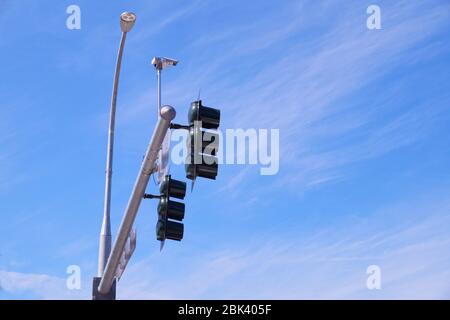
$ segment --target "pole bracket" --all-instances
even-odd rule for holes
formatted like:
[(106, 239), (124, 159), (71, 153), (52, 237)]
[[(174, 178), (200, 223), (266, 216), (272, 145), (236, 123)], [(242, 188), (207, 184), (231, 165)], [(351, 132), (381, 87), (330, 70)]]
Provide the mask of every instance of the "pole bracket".
[(145, 194), (144, 193), (144, 197), (142, 198), (147, 199), (159, 199), (163, 196), (159, 195)]
[(184, 125), (171, 123), (170, 125), (170, 129), (180, 129), (191, 130), (189, 129), (193, 126), (188, 125)]

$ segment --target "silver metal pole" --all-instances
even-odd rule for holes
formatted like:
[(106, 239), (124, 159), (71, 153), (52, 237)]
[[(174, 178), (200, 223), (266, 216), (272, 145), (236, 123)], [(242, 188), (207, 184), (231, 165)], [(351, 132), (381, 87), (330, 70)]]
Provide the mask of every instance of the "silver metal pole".
[(163, 140), (172, 120), (175, 118), (176, 113), (174, 108), (170, 106), (161, 107), (160, 118), (159, 118), (148, 147), (131, 195), (120, 226), (116, 240), (102, 277), (98, 290), (102, 294), (107, 294), (110, 290), (114, 280), (115, 273), (125, 246), (129, 234), (135, 219), (147, 185), (151, 174), (153, 173), (156, 159)]
[(99, 242), (99, 246), (98, 269), (97, 273), (99, 277), (101, 277), (111, 250), (111, 237), (110, 216), (111, 194), (113, 156), (114, 140), (115, 118), (117, 98), (118, 89), (122, 58), (127, 32), (129, 32), (135, 24), (136, 18), (135, 14), (131, 12), (123, 12), (120, 17), (120, 25), (122, 33), (117, 58), (113, 85), (109, 123), (108, 138), (107, 153), (105, 186), (103, 218)]
[(118, 88), (122, 57), (127, 33), (126, 32), (122, 32), (116, 65), (111, 102), (108, 137), (107, 155), (106, 166), (106, 176), (104, 200), (104, 206), (102, 226), (101, 228), (99, 244), (98, 270), (97, 275), (101, 277), (111, 250), (111, 237), (110, 216), (111, 194), (112, 174), (113, 158), (114, 138), (115, 120), (117, 97)]
[(159, 68), (157, 68), (157, 110), (158, 118), (160, 117), (161, 103), (161, 69)]

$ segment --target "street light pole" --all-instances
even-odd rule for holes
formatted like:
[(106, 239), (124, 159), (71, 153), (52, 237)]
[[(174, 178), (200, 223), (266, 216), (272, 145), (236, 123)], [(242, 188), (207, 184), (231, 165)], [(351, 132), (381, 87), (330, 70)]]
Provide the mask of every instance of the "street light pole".
[(104, 269), (111, 250), (111, 238), (110, 215), (111, 196), (112, 174), (114, 140), (115, 119), (117, 96), (120, 72), (123, 52), (127, 33), (131, 30), (137, 17), (132, 13), (128, 12), (123, 12), (120, 17), (120, 24), (122, 32), (117, 59), (113, 85), (110, 114), (108, 136), (106, 171), (103, 218), (99, 242), (98, 272), (97, 273), (100, 278), (103, 274)]

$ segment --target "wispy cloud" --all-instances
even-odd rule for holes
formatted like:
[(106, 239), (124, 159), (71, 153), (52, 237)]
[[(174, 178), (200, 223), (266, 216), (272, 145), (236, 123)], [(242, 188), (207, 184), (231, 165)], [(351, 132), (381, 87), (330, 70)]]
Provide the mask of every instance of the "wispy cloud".
[[(178, 51), (181, 57), (175, 73), (166, 73), (164, 85), (164, 102), (174, 105), (180, 111), (177, 119), (185, 119), (184, 111), (202, 87), (202, 96), (209, 106), (222, 108), (222, 128), (281, 128), (281, 173), (275, 177), (259, 177), (257, 167), (221, 168), (221, 180), (229, 183), (218, 191), (236, 199), (245, 192), (245, 200), (235, 201), (232, 206), (269, 202), (271, 192), (290, 191), (297, 193), (346, 178), (348, 165), (372, 159), (417, 142), (432, 130), (450, 101), (450, 94), (437, 85), (435, 95), (407, 86), (417, 68), (449, 52), (449, 46), (439, 34), (448, 29), (449, 5), (443, 1), (421, 3), (408, 1), (382, 2), (383, 30), (368, 31), (365, 26), (365, 7), (342, 2), (294, 1), (269, 15), (249, 13), (225, 24), (199, 23), (200, 28), (190, 28), (191, 16), (223, 10), (220, 3), (203, 12), (205, 1), (195, 1), (150, 19), (161, 12), (149, 5), (146, 12), (139, 12), (136, 28), (130, 36), (126, 54), (142, 62), (140, 52), (150, 52), (142, 46), (154, 38), (171, 44), (164, 49)], [(347, 219), (323, 230), (321, 224), (313, 238), (276, 230), (276, 237), (258, 232), (254, 243), (227, 242), (207, 251), (194, 249), (183, 251), (195, 254), (168, 259), (173, 252), (166, 251), (132, 263), (120, 283), (120, 298), (449, 298), (448, 250), (449, 206), (439, 198), (422, 206), (405, 205), (366, 217)], [(80, 33), (80, 41), (65, 42), (65, 50), (55, 49), (43, 53), (56, 52), (56, 64), (71, 74), (92, 69), (113, 71), (114, 57), (95, 53), (116, 51), (117, 31), (107, 22), (91, 26), (90, 33)], [(149, 119), (153, 114), (155, 101), (154, 88), (147, 82), (140, 87), (127, 76), (123, 78), (117, 130), (128, 135), (126, 140), (118, 131), (118, 151), (135, 144), (140, 157), (146, 143), (131, 136), (143, 127), (150, 134)], [(12, 272), (7, 268), (15, 266), (12, 262), (0, 272), (0, 283), (4, 291), (17, 295), (29, 293), (42, 298), (88, 297), (89, 284), (80, 292), (67, 292), (64, 278), (42, 274)], [(0, 112), (0, 161), (0, 192), (12, 184), (11, 171), (17, 179), (19, 170), (12, 169), (19, 144), (30, 156), (30, 139), (20, 144), (16, 138), (20, 119), (10, 121)], [(97, 250), (96, 239), (82, 238), (67, 246), (56, 246), (56, 254), (84, 255), (87, 250)], [(380, 292), (365, 289), (366, 266), (377, 263), (382, 268), (383, 288)], [(46, 211), (46, 217), (35, 224), (28, 223), (33, 217), (18, 218), (5, 227), (27, 225), (42, 232), (57, 229), (44, 225), (53, 219), (67, 219), (66, 215), (51, 215)], [(100, 82), (90, 82), (86, 77), (86, 84), (73, 91), (76, 97), (87, 91), (86, 100), (92, 102), (97, 92), (89, 92), (89, 87), (105, 91), (103, 105), (107, 106), (111, 83), (101, 89)], [(172, 27), (188, 31), (184, 37), (166, 39), (159, 36)], [(1, 250), (13, 252), (18, 241), (7, 241)], [(145, 81), (155, 76), (147, 58)], [(77, 193), (86, 187), (86, 180), (72, 184)], [(69, 167), (80, 166), (78, 156), (69, 162)], [(107, 114), (102, 107), (105, 116), (101, 120), (101, 128), (106, 130)], [(43, 27), (49, 29), (62, 21), (52, 19), (53, 23)], [(23, 28), (22, 34), (32, 38), (33, 33)], [(44, 156), (40, 165), (49, 166), (48, 158)], [(26, 131), (34, 136), (30, 120)], [(49, 187), (49, 194), (53, 195), (58, 185)], [(259, 214), (253, 210), (240, 210), (245, 214)], [(173, 261), (181, 262), (174, 271), (171, 265)], [(413, 221), (406, 213), (422, 217)], [(128, 98), (137, 92), (142, 93), (133, 100)], [(103, 171), (103, 164), (90, 170)], [(57, 145), (67, 147), (67, 138)], [(39, 169), (24, 174), (41, 174)], [(26, 165), (31, 157), (21, 157)], [(127, 195), (121, 190), (117, 200)], [(80, 206), (79, 212), (92, 212)], [(42, 141), (47, 141), (53, 137), (43, 136)], [(18, 217), (24, 212), (11, 211)], [(278, 213), (274, 206), (268, 209)]]
[[(148, 41), (150, 37), (158, 35), (158, 33), (163, 32), (166, 27), (170, 25), (175, 23), (179, 19), (188, 17), (193, 14), (202, 7), (205, 3), (203, 1), (196, 0), (192, 1), (189, 1), (189, 3), (184, 3), (180, 6), (171, 3), (169, 7), (164, 7), (164, 11), (162, 15), (156, 16), (156, 21), (152, 21), (152, 28), (142, 28), (137, 31), (133, 38), (133, 41)], [(149, 16), (145, 14), (145, 12), (144, 15)]]
[(66, 284), (66, 279), (43, 274), (23, 273), (0, 270), (0, 291), (5, 291), (12, 295), (11, 296), (23, 297), (24, 294), (32, 294), (31, 298), (48, 299), (84, 299), (88, 297), (88, 293), (91, 289), (84, 286), (79, 290), (68, 290)]
[[(424, 102), (408, 100), (403, 82), (408, 79), (408, 74), (396, 81), (388, 78), (396, 69), (411, 67), (411, 63), (419, 64), (430, 59), (429, 51), (420, 49), (422, 42), (441, 32), (448, 20), (448, 4), (438, 3), (434, 6), (404, 1), (383, 4), (383, 20), (386, 24), (382, 30), (368, 31), (365, 25), (366, 13), (349, 5), (323, 5), (324, 14), (319, 26), (312, 20), (309, 13), (317, 8), (306, 2), (287, 6), (282, 19), (257, 18), (237, 28), (231, 27), (220, 33), (207, 30), (185, 50), (199, 53), (190, 61), (181, 61), (187, 64), (181, 72), (177, 70), (177, 78), (165, 86), (165, 100), (177, 107), (185, 105), (196, 96), (199, 87), (203, 87), (202, 93), (210, 103), (223, 109), (223, 128), (280, 128), (282, 172), (278, 176), (278, 184), (285, 186), (295, 186), (296, 193), (338, 179), (345, 179), (345, 165), (375, 158), (418, 141), (439, 118), (443, 103), (450, 100), (450, 96), (442, 91), (438, 97)], [(149, 110), (153, 97), (147, 90), (126, 112), (133, 117), (133, 123)], [(237, 69), (242, 77), (238, 83), (232, 75)], [(443, 44), (435, 43), (434, 48), (444, 50)], [(251, 176), (255, 170), (246, 170), (247, 176)], [(199, 47), (216, 49), (199, 51)], [(342, 14), (338, 17), (334, 16), (337, 9)], [(311, 30), (311, 25), (315, 25), (317, 30)], [(240, 181), (246, 177), (238, 174)], [(330, 14), (334, 19), (327, 19)]]
[[(181, 257), (182, 268), (156, 274), (156, 265), (161, 264), (162, 256), (156, 255), (132, 264), (120, 284), (122, 299), (146, 298), (151, 299), (251, 298), (266, 299), (330, 298), (337, 299), (365, 298), (370, 299), (387, 298), (392, 299), (449, 298), (450, 257), (446, 249), (450, 243), (450, 236), (447, 231), (450, 224), (450, 203), (430, 199), (396, 205), (380, 210), (357, 221), (349, 219), (307, 238), (301, 239), (294, 235), (261, 238), (257, 242), (240, 247), (234, 243), (225, 250), (217, 253), (200, 253), (185, 260)], [(379, 265), (382, 273), (382, 289), (373, 291), (366, 289), (367, 267), (372, 264)], [(401, 226), (393, 223), (397, 218), (406, 222)], [(419, 217), (409, 222), (407, 216)], [(390, 222), (394, 224), (390, 227), (386, 227)]]
[[(442, 101), (449, 101), (449, 95), (443, 93), (436, 99), (430, 99), (425, 103), (416, 102), (412, 105), (405, 107), (405, 103), (410, 103), (403, 93), (408, 90), (398, 82), (392, 88), (376, 85), (384, 92), (380, 95), (370, 86), (403, 65), (403, 61), (428, 59), (428, 53), (413, 48), (432, 35), (441, 31), (448, 15), (447, 5), (443, 4), (420, 11), (420, 5), (403, 2), (398, 14), (384, 8), (383, 15), (385, 20), (395, 19), (396, 23), (377, 33), (369, 33), (361, 23), (362, 17), (353, 12), (336, 21), (329, 31), (318, 36), (312, 43), (302, 42), (283, 52), (282, 56), (260, 69), (256, 75), (238, 88), (229, 88), (228, 95), (239, 98), (232, 111), (237, 115), (229, 121), (236, 127), (256, 126), (281, 128), (281, 163), (290, 173), (279, 180), (280, 185), (304, 186), (317, 185), (318, 181), (327, 182), (343, 175), (340, 169), (347, 164), (380, 156), (416, 141), (423, 136), (432, 123), (439, 119), (439, 113), (443, 111)], [(361, 99), (365, 91), (371, 93), (372, 99)], [(352, 96), (359, 104), (349, 102)], [(380, 119), (379, 114), (385, 114), (384, 119)]]
[[(443, 190), (430, 197), (404, 202), (381, 209), (357, 219), (348, 218), (328, 228), (319, 230), (311, 236), (299, 238), (297, 234), (280, 234), (275, 237), (265, 236), (243, 246), (231, 240), (226, 249), (213, 248), (207, 252), (200, 250), (195, 254), (187, 256), (177, 255), (178, 267), (164, 267), (168, 263), (174, 262), (166, 259), (171, 252), (155, 253), (144, 259), (132, 261), (126, 273), (119, 283), (118, 299), (219, 299), (229, 298), (254, 299), (398, 299), (448, 299), (450, 295), (450, 271), (450, 257), (447, 249), (450, 244), (448, 229), (450, 225), (450, 203), (439, 197)], [(68, 290), (65, 283), (66, 279), (47, 275), (22, 273), (0, 270), (0, 287), (13, 297), (29, 294), (42, 299), (88, 299), (90, 290), (89, 276), (84, 274), (82, 290)], [(381, 268), (382, 290), (370, 290), (366, 289), (367, 267), (374, 264)], [(395, 221), (405, 221), (399, 226)]]

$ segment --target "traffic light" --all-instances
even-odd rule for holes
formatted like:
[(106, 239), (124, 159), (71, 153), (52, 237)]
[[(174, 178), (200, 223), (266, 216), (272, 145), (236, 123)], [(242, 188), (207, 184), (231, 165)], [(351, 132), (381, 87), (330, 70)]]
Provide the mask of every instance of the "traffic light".
[(168, 239), (180, 241), (183, 237), (184, 228), (183, 224), (176, 221), (182, 221), (184, 217), (185, 209), (184, 203), (170, 200), (170, 197), (181, 199), (184, 199), (186, 192), (186, 183), (178, 180), (172, 179), (170, 175), (166, 175), (160, 186), (160, 192), (161, 194), (158, 206), (158, 220), (156, 230), (157, 240), (162, 241)]
[[(187, 148), (188, 154), (185, 165), (186, 177), (191, 180), (195, 180), (197, 176), (209, 179), (216, 179), (218, 171), (218, 159), (216, 156), (219, 145), (219, 135), (214, 131), (218, 129), (220, 122), (220, 110), (208, 107), (202, 105), (202, 101), (198, 100), (191, 103), (188, 115), (189, 127), (189, 132), (187, 140)], [(207, 129), (208, 131), (202, 130)]]

